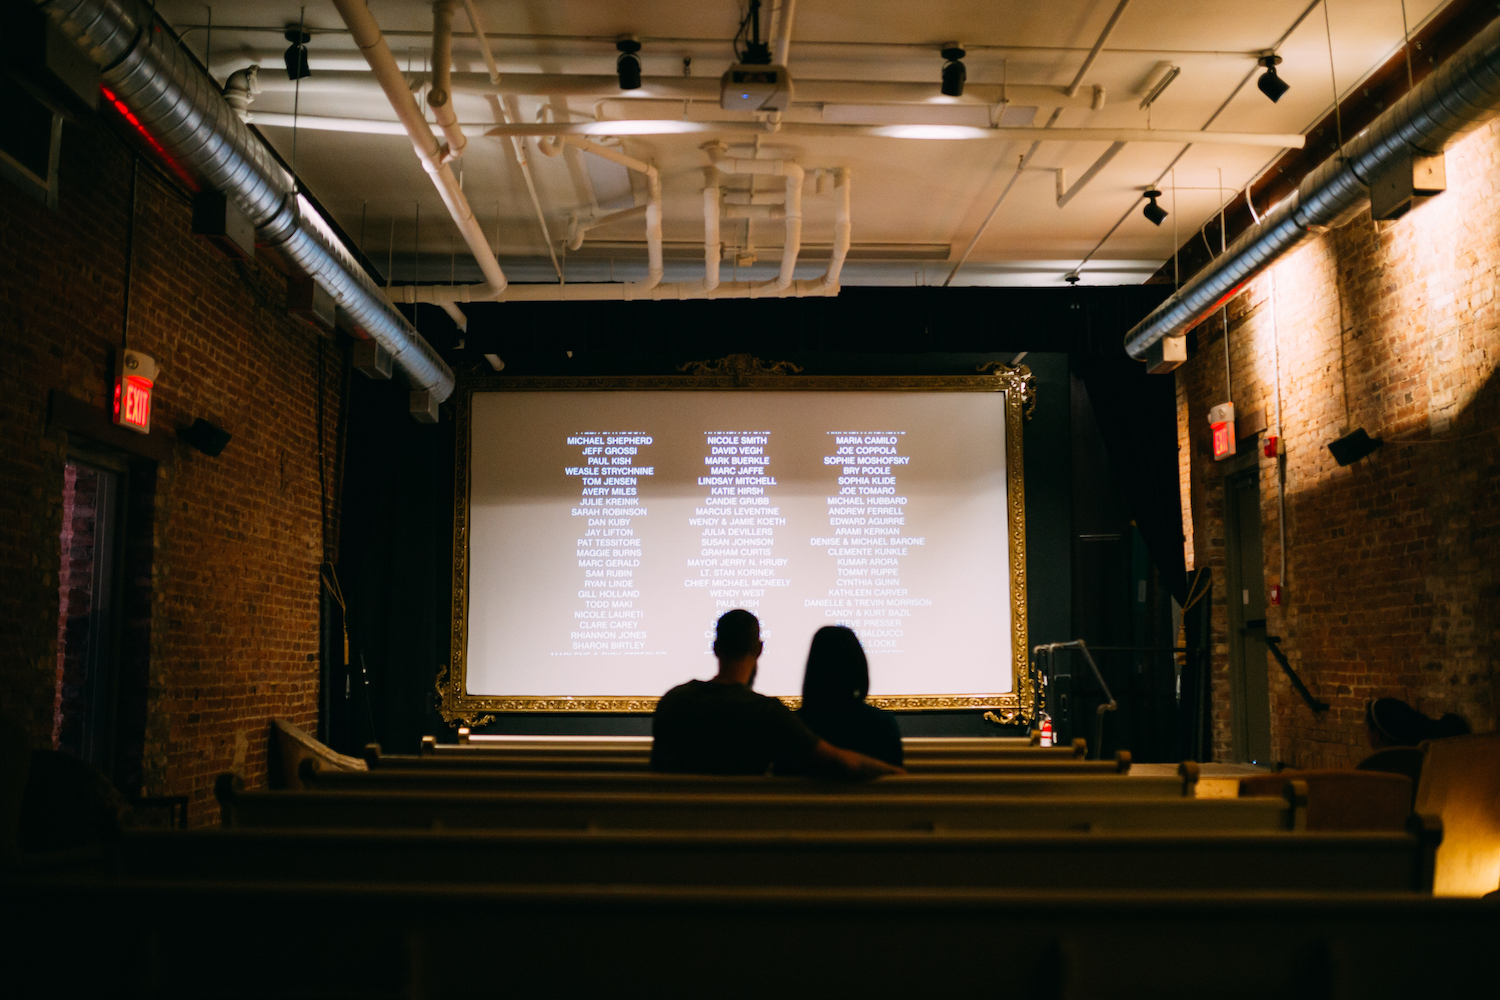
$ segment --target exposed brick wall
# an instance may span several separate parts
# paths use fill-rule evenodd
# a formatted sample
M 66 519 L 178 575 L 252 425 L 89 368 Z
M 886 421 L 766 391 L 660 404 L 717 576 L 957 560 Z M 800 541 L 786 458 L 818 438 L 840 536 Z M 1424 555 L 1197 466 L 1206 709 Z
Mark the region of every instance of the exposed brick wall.
M 1495 376 L 1500 340 L 1495 294 L 1500 265 L 1500 126 L 1492 125 L 1469 137 L 1447 155 L 1448 191 L 1396 222 L 1377 228 L 1367 215 L 1300 248 L 1254 282 L 1228 308 L 1233 397 L 1240 416 L 1260 409 L 1284 445 L 1287 555 L 1284 605 L 1268 609 L 1268 626 L 1305 682 L 1331 709 L 1314 717 L 1273 661 L 1269 666 L 1274 757 L 1302 767 L 1349 766 L 1370 752 L 1363 712 L 1370 699 L 1402 697 L 1430 715 L 1459 712 L 1479 731 L 1495 729 L 1500 680 L 1496 664 L 1500 627 L 1500 387 Z M 1210 453 L 1206 411 L 1226 397 L 1222 328 L 1216 317 L 1198 328 L 1196 354 L 1178 371 L 1182 459 L 1192 491 L 1189 563 L 1214 570 L 1214 739 L 1216 759 L 1231 759 L 1223 478 Z M 1261 456 L 1259 462 L 1266 583 L 1282 579 L 1277 493 L 1278 461 Z M 1434 443 L 1388 444 L 1369 459 L 1340 469 L 1325 445 L 1360 426 L 1376 437 Z
M 132 683 L 145 691 L 145 717 L 123 720 L 134 733 L 143 793 L 190 796 L 194 824 L 213 820 L 212 780 L 220 771 L 239 771 L 251 786 L 264 782 L 267 721 L 279 715 L 310 731 L 317 725 L 320 561 L 337 548 L 335 507 L 326 539 L 320 512 L 318 386 L 323 385 L 323 454 L 330 497 L 339 496 L 338 425 L 345 352 L 286 313 L 284 275 L 263 261 L 236 266 L 191 236 L 189 196 L 144 163 L 139 172 L 129 343 L 160 361 L 153 423 L 171 430 L 201 416 L 230 431 L 234 440 L 213 460 L 181 444 L 149 483 L 136 483 L 130 517 L 151 519 L 150 550 L 132 561 L 149 580 L 150 607 L 127 607 L 126 632 L 149 637 L 149 662 Z M 0 463 L 0 561 L 7 579 L 0 596 L 6 639 L 0 652 L 0 703 L 30 731 L 35 746 L 51 744 L 56 697 L 60 539 L 67 434 L 45 424 L 49 388 L 105 407 L 115 350 L 121 341 L 132 169 L 130 148 L 108 128 L 94 122 L 63 131 L 60 209 L 49 212 L 8 184 L 0 186 L 0 353 L 0 424 L 5 430 L 5 461 Z

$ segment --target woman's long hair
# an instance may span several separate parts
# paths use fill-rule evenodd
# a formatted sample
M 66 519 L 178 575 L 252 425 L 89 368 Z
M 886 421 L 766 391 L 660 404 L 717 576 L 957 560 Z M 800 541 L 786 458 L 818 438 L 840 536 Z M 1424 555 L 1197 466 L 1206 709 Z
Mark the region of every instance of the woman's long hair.
M 804 708 L 814 711 L 837 711 L 863 701 L 869 688 L 868 661 L 857 636 L 851 629 L 841 626 L 827 626 L 818 630 L 813 637 L 806 665 L 802 695 Z

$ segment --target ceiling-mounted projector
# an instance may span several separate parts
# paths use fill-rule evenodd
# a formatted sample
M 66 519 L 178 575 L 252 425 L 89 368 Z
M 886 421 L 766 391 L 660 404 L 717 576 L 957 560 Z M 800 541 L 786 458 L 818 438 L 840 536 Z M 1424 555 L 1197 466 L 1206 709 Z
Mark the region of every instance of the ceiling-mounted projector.
M 786 111 L 792 99 L 793 82 L 785 66 L 770 64 L 736 63 L 731 65 L 721 78 L 721 108 L 730 111 Z

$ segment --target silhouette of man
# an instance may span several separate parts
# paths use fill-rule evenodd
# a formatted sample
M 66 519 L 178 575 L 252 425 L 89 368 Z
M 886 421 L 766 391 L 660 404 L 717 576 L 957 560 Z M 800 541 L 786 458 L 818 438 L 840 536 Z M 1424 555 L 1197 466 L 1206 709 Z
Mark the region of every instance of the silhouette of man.
M 747 611 L 735 608 L 718 619 L 713 649 L 719 663 L 719 673 L 709 681 L 693 680 L 672 689 L 661 698 L 653 718 L 652 768 L 661 771 L 721 775 L 778 773 L 797 774 L 814 773 L 855 778 L 904 773 L 901 769 L 855 752 L 840 749 L 820 738 L 777 699 L 755 693 L 751 688 L 763 649 L 756 617 Z

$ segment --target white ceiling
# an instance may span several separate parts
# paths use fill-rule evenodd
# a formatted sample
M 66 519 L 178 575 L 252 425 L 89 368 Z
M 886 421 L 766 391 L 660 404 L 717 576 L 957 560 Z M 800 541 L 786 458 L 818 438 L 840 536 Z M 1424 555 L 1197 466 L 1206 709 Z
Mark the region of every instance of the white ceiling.
M 1133 141 L 1063 209 L 1056 206 L 1054 168 L 1065 168 L 1069 185 L 1109 146 L 1103 141 L 1045 141 L 952 283 L 1054 285 L 1080 264 L 1087 284 L 1142 281 L 1205 221 L 1284 151 L 1263 145 Z M 1200 130 L 1223 105 L 1211 131 L 1300 134 L 1329 111 L 1334 96 L 1324 6 L 1314 7 L 1278 48 L 1289 93 L 1274 105 L 1255 88 L 1256 59 L 1309 11 L 1308 0 L 1262 0 L 1241 4 L 1187 0 L 1132 0 L 1083 84 L 1103 86 L 1107 103 L 1098 111 L 1076 101 L 1061 112 L 1057 127 L 1146 128 L 1139 87 L 1160 60 L 1182 68 L 1149 115 L 1155 129 Z M 938 82 L 941 44 L 957 39 L 967 47 L 968 84 L 1045 85 L 1063 94 L 1112 14 L 1118 0 L 926 0 L 922 3 L 799 0 L 787 65 L 795 79 Z M 844 273 L 844 284 L 942 284 L 1008 182 L 1031 142 L 1003 139 L 937 140 L 766 133 L 760 156 L 791 155 L 807 169 L 843 166 L 851 170 L 853 253 Z M 380 268 L 393 259 L 397 278 L 477 280 L 478 275 L 406 137 L 299 129 L 261 123 L 263 132 Z M 728 66 L 742 9 L 735 0 L 669 0 L 649 4 L 599 0 L 480 0 L 479 8 L 503 73 L 613 74 L 616 35 L 638 35 L 646 76 L 680 76 L 688 56 L 694 77 L 716 78 Z M 395 121 L 332 4 L 243 0 L 212 11 L 219 25 L 206 32 L 207 8 L 195 1 L 161 0 L 157 8 L 209 62 L 217 79 L 257 60 L 264 88 L 251 112 Z M 466 193 L 512 280 L 555 281 L 538 220 L 508 139 L 478 137 L 460 161 Z M 624 151 L 657 164 L 663 176 L 669 281 L 701 278 L 703 133 L 625 137 Z M 1333 74 L 1345 94 L 1400 47 L 1403 37 L 1402 0 L 1328 0 Z M 568 280 L 634 277 L 644 270 L 644 229 L 638 221 L 603 229 L 565 261 Z M 539 197 L 554 245 L 565 235 L 570 214 L 587 214 L 591 206 L 564 158 L 544 157 L 526 140 Z M 373 0 L 370 5 L 399 61 L 419 79 L 430 53 L 431 4 Z M 726 262 L 725 279 L 770 276 L 782 241 L 780 221 L 725 221 L 722 235 L 731 252 L 749 240 L 761 260 L 751 274 Z M 725 120 L 733 116 L 710 102 L 610 101 L 598 109 L 608 118 Z M 819 275 L 833 228 L 833 200 L 809 184 L 804 196 L 805 277 Z M 283 70 L 281 29 L 305 16 L 313 76 L 294 89 Z M 455 15 L 455 71 L 484 71 L 461 2 Z M 1161 184 L 1171 217 L 1158 229 L 1139 214 L 1139 195 L 1176 161 Z M 461 123 L 494 124 L 493 107 L 483 95 L 459 94 L 453 99 Z M 1442 0 L 1406 0 L 1406 18 L 1413 32 L 1442 5 Z M 511 97 L 514 121 L 533 122 L 546 98 Z M 584 154 L 599 198 L 611 182 L 611 165 Z M 823 109 L 807 105 L 788 112 L 788 121 L 825 121 Z M 593 116 L 594 98 L 572 98 L 568 110 Z M 1034 124 L 1044 125 L 1053 108 L 1041 105 Z M 1012 107 L 1006 123 L 1028 113 Z

